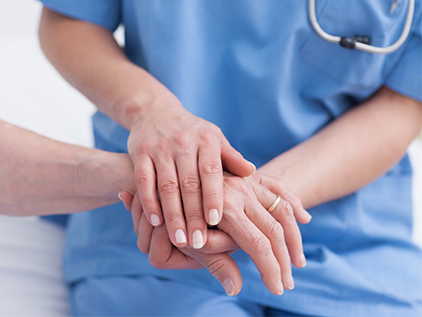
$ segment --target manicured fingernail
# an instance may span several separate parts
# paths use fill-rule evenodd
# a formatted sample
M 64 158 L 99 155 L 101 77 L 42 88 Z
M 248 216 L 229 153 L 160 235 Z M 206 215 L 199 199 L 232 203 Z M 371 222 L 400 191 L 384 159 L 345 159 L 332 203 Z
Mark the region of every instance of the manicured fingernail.
M 219 221 L 219 215 L 217 210 L 215 209 L 211 209 L 209 212 L 209 224 L 213 226 L 217 225 Z
M 151 224 L 154 226 L 158 226 L 160 224 L 160 220 L 158 216 L 156 214 L 152 214 L 150 220 L 151 218 Z
M 281 279 L 277 284 L 277 293 L 278 295 L 282 295 L 284 292 L 283 283 L 282 285 Z
M 198 249 L 202 248 L 204 244 L 204 240 L 202 232 L 199 230 L 197 230 L 193 232 L 193 247 L 194 249 Z
M 294 284 L 293 276 L 292 278 L 291 274 L 287 281 L 286 286 L 287 289 L 290 290 L 294 289 L 295 285 Z
M 232 280 L 232 279 L 229 278 L 224 281 L 223 282 L 222 284 L 224 288 L 227 295 L 230 296 L 234 296 L 235 288 L 235 286 Z
M 253 167 L 254 169 L 254 173 L 256 170 L 256 166 L 251 162 L 249 162 Z
M 118 192 L 118 197 L 123 203 L 123 200 L 121 196 L 121 192 L 119 194 Z
M 187 241 L 187 239 L 185 233 L 182 229 L 178 229 L 175 233 L 175 238 L 177 243 L 186 243 Z
M 307 216 L 306 216 L 308 221 L 310 221 L 312 219 L 312 215 L 307 211 L 305 210 L 307 214 Z
M 303 252 L 300 256 L 300 264 L 302 268 L 306 266 L 307 263 L 306 258 Z

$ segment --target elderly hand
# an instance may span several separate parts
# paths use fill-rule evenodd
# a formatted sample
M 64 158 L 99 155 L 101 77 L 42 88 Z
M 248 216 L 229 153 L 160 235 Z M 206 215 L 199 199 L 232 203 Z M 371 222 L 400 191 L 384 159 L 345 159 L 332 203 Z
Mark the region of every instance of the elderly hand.
M 128 145 L 129 154 L 134 164 L 136 185 L 142 207 L 150 223 L 155 226 L 162 225 L 164 218 L 170 239 L 175 246 L 184 247 L 188 244 L 197 249 L 203 247 L 207 240 L 207 223 L 214 226 L 220 222 L 223 210 L 223 168 L 238 176 L 247 176 L 253 174 L 254 166 L 243 158 L 237 151 L 232 148 L 218 127 L 213 124 L 193 115 L 184 109 L 175 96 L 169 93 L 161 96 L 159 101 L 154 102 L 149 111 L 144 112 L 142 116 L 133 120 L 130 130 Z M 157 186 L 160 199 L 160 204 L 157 197 Z
M 131 208 L 134 221 L 135 231 L 139 234 L 138 245 L 141 251 L 150 255 L 150 263 L 156 267 L 169 269 L 182 268 L 193 268 L 192 257 L 207 267 L 227 290 L 228 285 L 234 285 L 235 294 L 241 289 L 241 281 L 237 266 L 233 265 L 231 258 L 222 252 L 236 250 L 237 244 L 251 256 L 261 274 L 263 280 L 268 289 L 276 294 L 281 294 L 283 290 L 283 283 L 286 289 L 292 289 L 294 285 L 291 275 L 290 260 L 288 249 L 296 249 L 290 253 L 295 255 L 295 265 L 301 267 L 305 265 L 301 243 L 301 238 L 290 205 L 282 200 L 272 213 L 276 218 L 281 220 L 289 230 L 285 232 L 292 236 L 288 238 L 288 248 L 285 242 L 283 228 L 261 205 L 270 206 L 275 200 L 277 196 L 269 191 L 251 178 L 244 179 L 225 174 L 224 199 L 224 216 L 218 227 L 231 236 L 235 242 L 218 230 L 209 230 L 209 239 L 206 247 L 200 250 L 194 250 L 187 248 L 176 249 L 166 243 L 166 239 L 159 230 L 156 235 L 143 215 L 142 208 L 135 198 L 133 206 L 126 206 L 127 210 Z M 187 258 L 183 253 L 190 255 Z M 234 277 L 228 280 L 229 276 Z

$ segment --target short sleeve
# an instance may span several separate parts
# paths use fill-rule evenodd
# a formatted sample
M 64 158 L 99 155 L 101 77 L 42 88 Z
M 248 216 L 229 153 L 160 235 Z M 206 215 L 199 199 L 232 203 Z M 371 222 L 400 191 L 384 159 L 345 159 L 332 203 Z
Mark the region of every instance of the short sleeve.
M 113 32 L 117 29 L 121 21 L 121 0 L 40 0 L 44 5 L 46 7 L 61 14 L 77 19 L 93 23 L 108 29 Z
M 399 93 L 406 96 L 419 101 L 422 101 L 422 29 L 421 14 L 416 14 L 421 12 L 416 6 L 415 14 L 415 26 L 412 33 L 410 34 L 410 38 L 405 51 L 401 58 L 388 77 L 385 83 L 385 85 Z

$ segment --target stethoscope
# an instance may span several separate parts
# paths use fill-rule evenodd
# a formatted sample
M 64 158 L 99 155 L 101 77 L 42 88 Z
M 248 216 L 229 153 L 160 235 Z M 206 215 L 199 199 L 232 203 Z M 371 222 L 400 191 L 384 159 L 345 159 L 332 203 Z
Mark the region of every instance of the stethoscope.
M 316 17 L 315 4 L 315 0 L 309 0 L 308 6 L 310 22 L 315 31 L 319 36 L 327 41 L 341 45 L 343 47 L 350 49 L 358 49 L 370 53 L 389 54 L 401 47 L 408 37 L 413 19 L 415 0 L 409 0 L 408 12 L 401 36 L 399 38 L 395 43 L 387 47 L 378 47 L 370 45 L 370 38 L 365 36 L 345 37 L 334 36 L 327 33 L 320 27 Z M 391 5 L 390 13 L 394 12 L 400 0 L 393 0 L 392 7 Z

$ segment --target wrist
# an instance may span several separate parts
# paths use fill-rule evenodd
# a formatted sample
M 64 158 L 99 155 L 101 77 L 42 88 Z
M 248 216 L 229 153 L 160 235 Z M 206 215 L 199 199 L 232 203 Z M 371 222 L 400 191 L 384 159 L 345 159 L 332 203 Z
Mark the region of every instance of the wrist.
M 133 166 L 127 154 L 118 154 L 92 149 L 91 153 L 80 157 L 75 165 L 74 180 L 75 195 L 81 197 L 101 198 L 107 200 L 118 201 L 117 194 L 124 190 L 134 193 L 135 189 L 133 178 Z
M 153 113 L 159 111 L 165 111 L 167 112 L 172 109 L 183 108 L 183 107 L 177 97 L 163 85 L 153 78 L 154 84 L 146 84 L 147 88 L 137 93 L 124 96 L 114 102 L 112 106 L 113 112 L 113 117 L 116 118 L 117 122 L 130 131 L 133 126 L 137 123 L 145 120 Z

